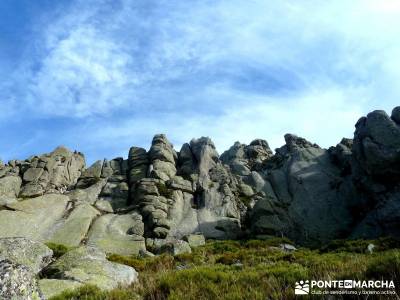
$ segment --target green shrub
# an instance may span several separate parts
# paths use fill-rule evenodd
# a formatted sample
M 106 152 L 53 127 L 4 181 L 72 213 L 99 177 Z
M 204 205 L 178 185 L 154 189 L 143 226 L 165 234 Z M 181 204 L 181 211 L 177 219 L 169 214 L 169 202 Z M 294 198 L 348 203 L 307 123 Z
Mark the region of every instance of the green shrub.
M 172 269 L 174 265 L 174 257 L 170 255 L 160 255 L 152 257 L 146 258 L 139 258 L 131 256 L 123 256 L 116 254 L 109 254 L 107 257 L 108 260 L 114 262 L 130 266 L 134 268 L 139 272 L 144 271 L 156 271 Z
M 245 248 L 254 249 L 263 249 L 271 247 L 278 247 L 282 244 L 288 244 L 295 245 L 292 241 L 287 238 L 282 238 L 274 237 L 269 239 L 261 240 L 249 240 L 245 241 L 243 245 L 244 245 Z
M 235 252 L 240 250 L 241 246 L 240 242 L 239 241 L 225 240 L 223 241 L 216 241 L 210 242 L 203 246 L 201 247 L 209 254 L 222 254 L 226 252 Z
M 161 276 L 156 286 L 146 294 L 147 299 L 174 299 L 178 300 L 189 299 L 270 299 L 291 299 L 294 297 L 293 288 L 295 281 L 300 279 L 307 278 L 307 270 L 300 266 L 291 266 L 287 263 L 281 265 L 273 266 L 269 269 L 264 267 L 237 269 L 233 267 L 220 265 L 199 267 L 186 270 L 169 272 Z M 159 296 L 162 291 L 162 297 Z
M 239 201 L 243 203 L 246 207 L 249 207 L 252 200 L 252 197 L 243 195 L 239 195 L 239 198 L 238 196 Z
M 206 251 L 198 247 L 194 249 L 193 248 L 192 253 L 185 253 L 177 255 L 175 257 L 176 262 L 188 264 L 201 265 L 207 263 L 212 263 L 215 261 L 209 261 L 215 257 L 207 255 Z
M 229 252 L 223 254 L 218 258 L 216 259 L 216 263 L 224 264 L 226 265 L 230 265 L 241 262 L 241 257 L 239 253 L 233 253 Z
M 321 253 L 328 252 L 346 252 L 359 253 L 363 253 L 367 252 L 367 248 L 369 244 L 373 244 L 375 246 L 374 251 L 380 251 L 389 250 L 395 248 L 400 248 L 400 241 L 395 239 L 385 237 L 387 238 L 382 238 L 375 240 L 367 240 L 363 239 L 351 240 L 336 240 L 332 241 L 328 244 L 320 249 Z
M 46 243 L 46 246 L 50 248 L 53 252 L 53 257 L 58 258 L 60 257 L 72 249 L 74 248 L 70 247 L 60 244 L 53 243 L 49 242 L 50 243 Z
M 167 198 L 171 198 L 172 197 L 173 191 L 167 188 L 167 186 L 163 183 L 156 183 L 156 186 L 160 195 Z
M 106 293 L 94 285 L 84 285 L 74 290 L 69 290 L 65 291 L 58 295 L 50 298 L 49 300 L 104 300 L 108 299 Z M 127 300 L 129 299 L 127 298 L 125 299 Z
M 124 256 L 116 254 L 110 254 L 106 256 L 108 260 L 113 262 L 122 264 L 133 267 L 134 268 L 138 271 L 143 271 L 145 268 L 146 264 L 144 260 L 145 259 L 139 259 L 135 257 L 131 256 Z
M 383 279 L 386 280 L 393 280 L 397 283 L 400 279 L 400 250 L 393 250 L 385 253 L 381 253 L 378 255 L 373 257 L 368 264 L 366 271 L 366 278 L 373 278 L 379 280 Z

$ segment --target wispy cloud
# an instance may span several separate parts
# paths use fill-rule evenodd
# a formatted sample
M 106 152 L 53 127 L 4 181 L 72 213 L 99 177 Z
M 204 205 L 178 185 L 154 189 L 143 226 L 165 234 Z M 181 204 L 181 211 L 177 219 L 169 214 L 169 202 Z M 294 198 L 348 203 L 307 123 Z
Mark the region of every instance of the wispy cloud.
M 247 142 L 258 136 L 267 139 L 273 147 L 278 147 L 283 141 L 282 135 L 287 132 L 297 133 L 325 146 L 336 143 L 343 136 L 351 136 L 357 118 L 372 109 L 390 109 L 397 104 L 400 94 L 397 82 L 400 77 L 399 57 L 400 53 L 400 6 L 398 0 L 359 0 L 351 1 L 289 0 L 274 2 L 260 0 L 244 1 L 229 0 L 207 1 L 190 1 L 76 0 L 52 20 L 36 24 L 37 29 L 28 48 L 32 53 L 20 61 L 17 69 L 6 81 L 7 89 L 0 89 L 5 103 L 18 100 L 19 108 L 31 114 L 30 123 L 69 118 L 71 124 L 62 126 L 63 138 L 58 137 L 55 131 L 47 130 L 52 139 L 86 149 L 91 157 L 124 153 L 130 144 L 147 145 L 153 133 L 166 132 L 177 146 L 195 136 L 206 135 L 212 136 L 221 152 L 236 140 Z M 83 133 L 78 137 L 74 134 L 78 126 Z
M 97 142 L 96 147 L 106 147 L 110 140 L 124 144 L 126 149 L 136 140 L 138 145 L 148 149 L 153 134 L 166 132 L 178 151 L 182 144 L 189 141 L 192 137 L 209 136 L 213 138 L 220 153 L 230 147 L 234 141 L 249 143 L 256 137 L 268 139 L 272 148 L 280 147 L 284 142 L 282 133 L 292 132 L 318 142 L 325 147 L 332 145 L 332 136 L 337 138 L 334 144 L 340 141 L 341 137 L 351 137 L 354 129 L 354 123 L 363 113 L 362 103 L 351 104 L 352 94 L 361 92 L 338 89 L 333 89 L 322 92 L 318 91 L 277 102 L 275 98 L 263 97 L 254 102 L 239 109 L 235 107 L 228 107 L 221 113 L 217 115 L 200 115 L 192 114 L 183 116 L 177 112 L 164 115 L 147 116 L 143 118 L 139 116 L 111 124 L 106 124 L 97 130 L 93 128 L 88 129 L 94 134 L 89 138 Z M 243 94 L 235 96 L 244 99 L 249 95 Z

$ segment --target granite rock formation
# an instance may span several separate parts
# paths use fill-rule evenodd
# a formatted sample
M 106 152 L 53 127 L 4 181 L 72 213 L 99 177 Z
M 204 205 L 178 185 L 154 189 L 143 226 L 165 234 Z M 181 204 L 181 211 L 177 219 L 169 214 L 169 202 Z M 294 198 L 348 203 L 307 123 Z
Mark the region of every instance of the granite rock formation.
M 49 242 L 77 248 L 69 255 L 56 261 L 44 260 L 54 276 L 40 280 L 40 284 L 48 295 L 67 287 L 78 287 L 83 281 L 79 277 L 93 267 L 98 271 L 100 279 L 84 275 L 86 281 L 107 287 L 111 277 L 115 276 L 115 283 L 126 284 L 136 280 L 136 272 L 111 265 L 105 260 L 105 253 L 147 255 L 169 252 L 173 254 L 189 252 L 190 248 L 204 243 L 204 238 L 223 239 L 286 237 L 302 245 L 320 245 L 337 238 L 374 238 L 385 236 L 400 238 L 400 107 L 396 107 L 390 116 L 382 111 L 375 111 L 357 121 L 353 140 L 345 138 L 336 146 L 326 149 L 293 134 L 285 134 L 285 145 L 273 152 L 266 141 L 258 139 L 247 145 L 236 142 L 230 149 L 219 155 L 211 138 L 205 137 L 191 140 L 177 152 L 164 134 L 154 136 L 150 150 L 132 146 L 126 159 L 99 160 L 86 169 L 84 154 L 60 147 L 48 154 L 33 156 L 23 161 L 13 160 L 5 164 L 0 162 L 0 258 L 3 262 L 0 272 L 16 272 L 21 269 L 22 275 L 37 274 L 44 266 L 38 253 L 25 260 L 26 270 L 20 266 L 24 261 L 14 259 L 8 250 L 10 238 L 24 245 L 31 244 L 49 256 L 44 247 L 37 244 Z M 85 263 L 76 256 L 90 257 L 95 261 Z M 32 293 L 36 291 L 36 282 L 32 279 Z M 70 267 L 74 262 L 82 265 Z M 75 277 L 75 268 L 80 270 Z

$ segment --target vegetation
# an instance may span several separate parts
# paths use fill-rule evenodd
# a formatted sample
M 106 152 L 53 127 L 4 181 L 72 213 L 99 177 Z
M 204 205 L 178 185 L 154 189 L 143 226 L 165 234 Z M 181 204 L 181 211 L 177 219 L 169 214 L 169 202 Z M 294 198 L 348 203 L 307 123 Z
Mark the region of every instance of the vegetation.
M 361 253 L 365 252 L 369 244 L 374 244 L 374 251 L 381 251 L 387 249 L 400 248 L 400 241 L 390 238 L 381 238 L 376 240 L 334 240 L 324 247 L 321 248 L 321 252 L 350 252 Z
M 205 245 L 197 248 L 190 254 L 183 254 L 173 257 L 169 255 L 156 256 L 151 258 L 126 257 L 113 254 L 108 256 L 109 260 L 135 267 L 139 271 L 140 277 L 139 282 L 128 288 L 121 288 L 107 292 L 99 291 L 96 287 L 86 286 L 74 291 L 67 291 L 51 300 L 77 299 L 96 300 L 116 299 L 120 300 L 141 298 L 147 300 L 158 300 L 171 299 L 175 300 L 210 299 L 294 299 L 294 285 L 296 281 L 308 279 L 328 280 L 333 279 L 379 279 L 393 280 L 398 283 L 400 279 L 400 252 L 399 245 L 396 241 L 385 239 L 374 241 L 336 241 L 321 249 L 312 250 L 301 248 L 293 252 L 286 252 L 277 247 L 282 243 L 289 243 L 284 239 L 272 239 L 264 241 L 259 240 L 239 241 L 210 241 Z M 373 253 L 367 253 L 366 248 L 372 242 L 376 247 Z M 302 299 L 310 299 L 305 295 Z
M 47 247 L 49 247 L 53 252 L 53 257 L 58 258 L 65 254 L 67 252 L 71 250 L 72 248 L 65 245 L 53 243 L 49 242 L 50 243 L 46 243 Z
M 250 196 L 243 195 L 239 195 L 238 197 L 239 201 L 243 203 L 246 207 L 249 207 L 251 203 L 252 199 L 252 197 Z
M 66 291 L 57 296 L 50 298 L 53 300 L 76 300 L 80 299 L 85 300 L 99 300 L 103 299 L 112 300 L 128 299 L 132 300 L 139 299 L 139 295 L 132 290 L 122 289 L 116 289 L 110 292 L 102 291 L 94 285 L 85 285 L 75 290 Z
M 168 189 L 166 185 L 163 183 L 156 183 L 156 186 L 160 195 L 167 198 L 171 198 L 173 193 L 172 190 Z

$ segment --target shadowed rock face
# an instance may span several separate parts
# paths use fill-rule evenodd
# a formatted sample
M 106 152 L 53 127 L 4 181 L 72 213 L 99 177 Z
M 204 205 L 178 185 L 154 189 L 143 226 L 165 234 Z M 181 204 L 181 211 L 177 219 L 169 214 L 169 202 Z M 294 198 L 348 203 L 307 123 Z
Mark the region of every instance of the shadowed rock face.
M 273 153 L 265 140 L 257 139 L 247 145 L 237 142 L 220 156 L 210 138 L 202 137 L 184 144 L 178 153 L 164 134 L 155 135 L 149 150 L 136 147 L 131 148 L 127 159 L 99 160 L 86 169 L 83 154 L 60 147 L 48 154 L 32 157 L 24 161 L 12 161 L 0 164 L 0 237 L 25 237 L 43 242 L 50 241 L 73 246 L 88 245 L 121 254 L 145 252 L 147 241 L 153 239 L 179 240 L 191 234 L 200 233 L 207 238 L 224 238 L 286 236 L 301 244 L 320 244 L 336 238 L 355 237 L 400 236 L 400 107 L 394 109 L 391 116 L 382 111 L 375 111 L 357 121 L 354 139 L 344 139 L 336 146 L 326 150 L 313 143 L 292 134 L 285 135 L 285 144 Z

